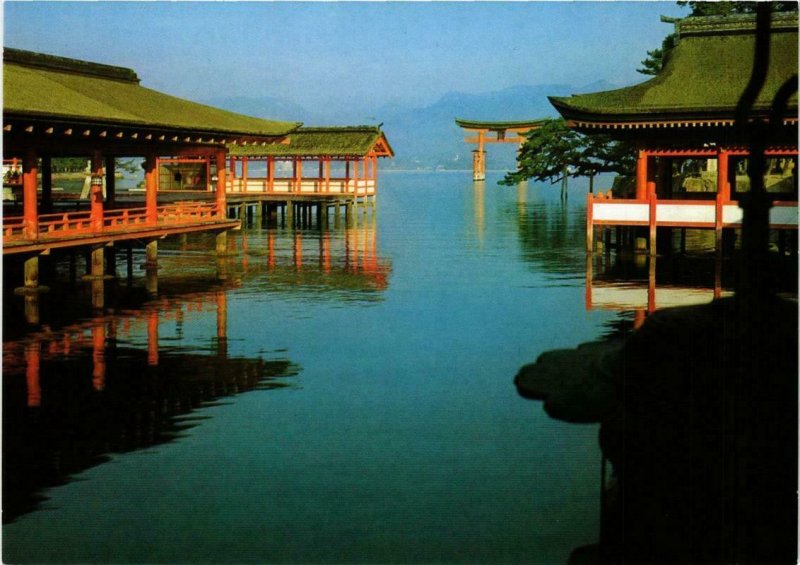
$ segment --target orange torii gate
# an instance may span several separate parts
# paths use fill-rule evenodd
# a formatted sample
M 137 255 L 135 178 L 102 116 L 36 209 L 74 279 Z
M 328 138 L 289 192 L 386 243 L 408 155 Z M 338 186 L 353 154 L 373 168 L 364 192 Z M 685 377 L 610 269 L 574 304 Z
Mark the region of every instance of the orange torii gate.
M 545 120 L 541 119 L 537 120 L 494 122 L 472 121 L 455 118 L 456 124 L 467 132 L 473 132 L 478 134 L 474 137 L 466 137 L 465 142 L 470 143 L 476 143 L 479 147 L 473 152 L 473 180 L 478 181 L 485 180 L 485 150 L 484 145 L 488 143 L 515 143 L 521 146 L 526 140 L 525 134 L 530 131 L 539 128 Z

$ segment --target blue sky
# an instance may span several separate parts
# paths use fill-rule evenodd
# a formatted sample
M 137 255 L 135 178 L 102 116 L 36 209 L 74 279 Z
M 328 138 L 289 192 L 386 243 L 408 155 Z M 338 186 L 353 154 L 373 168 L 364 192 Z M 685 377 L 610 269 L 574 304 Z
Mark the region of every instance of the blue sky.
M 634 71 L 648 50 L 657 47 L 673 26 L 659 22 L 659 15 L 687 15 L 673 2 L 333 2 L 311 3 L 278 2 L 4 2 L 4 42 L 6 46 L 135 68 L 143 85 L 194 100 L 231 96 L 284 98 L 310 109 L 317 107 L 375 109 L 389 102 L 417 105 L 430 104 L 449 91 L 481 93 L 521 84 L 587 84 L 601 79 L 624 85 L 645 78 Z

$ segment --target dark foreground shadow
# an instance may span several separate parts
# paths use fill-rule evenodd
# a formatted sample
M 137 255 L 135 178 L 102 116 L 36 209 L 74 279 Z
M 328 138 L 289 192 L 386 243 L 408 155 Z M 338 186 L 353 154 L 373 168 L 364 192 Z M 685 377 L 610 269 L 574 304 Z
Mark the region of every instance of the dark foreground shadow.
M 576 349 L 544 353 L 534 364 L 523 367 L 514 381 L 521 396 L 542 400 L 550 416 L 571 422 L 601 422 L 600 443 L 604 458 L 611 462 L 611 475 L 602 479 L 601 535 L 598 544 L 574 551 L 571 563 L 797 563 L 798 355 L 798 303 L 771 296 L 754 305 L 731 297 L 703 305 L 657 311 L 629 339 L 586 344 Z M 742 315 L 755 310 L 759 313 L 751 317 Z

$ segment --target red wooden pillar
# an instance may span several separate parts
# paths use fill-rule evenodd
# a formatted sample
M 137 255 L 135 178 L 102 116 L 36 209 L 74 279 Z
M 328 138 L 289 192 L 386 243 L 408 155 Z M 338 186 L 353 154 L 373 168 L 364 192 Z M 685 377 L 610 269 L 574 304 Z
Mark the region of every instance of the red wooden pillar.
M 248 169 L 248 156 L 243 156 L 242 159 L 242 178 L 241 191 L 246 193 L 247 189 Z
M 324 172 L 324 159 L 319 159 L 318 164 L 318 180 L 315 186 L 315 191 L 320 192 L 322 191 L 322 187 Z
M 350 160 L 346 158 L 345 163 L 345 181 L 343 193 L 344 191 L 345 193 L 349 191 L 350 173 Z
M 303 174 L 303 161 L 299 159 L 295 161 L 296 167 L 296 173 L 297 183 L 296 188 L 297 192 L 302 192 Z
M 90 223 L 92 231 L 102 231 L 104 220 L 103 191 L 103 170 L 104 160 L 102 154 L 98 149 L 92 152 L 91 163 L 91 179 L 90 202 Z
M 26 239 L 36 239 L 38 236 L 38 222 L 37 183 L 38 185 L 37 155 L 35 149 L 29 149 L 23 159 L 23 173 L 22 177 L 23 191 L 23 214 L 24 226 L 23 231 Z
M 217 179 L 216 194 L 217 216 L 223 219 L 227 217 L 226 192 L 226 171 L 225 167 L 226 159 L 226 153 L 225 149 L 219 149 L 216 154 Z
M 372 157 L 373 161 L 373 175 L 374 189 L 374 193 L 377 194 L 378 184 L 378 159 L 377 155 Z
M 294 158 L 292 162 L 292 180 L 290 186 L 290 192 L 294 192 L 297 186 L 298 172 L 298 159 Z
M 648 168 L 647 155 L 645 151 L 641 150 L 638 153 L 636 171 L 636 187 L 635 198 L 638 200 L 645 200 L 647 197 L 647 184 Z
M 330 184 L 331 162 L 331 158 L 327 157 L 325 160 L 325 192 L 330 192 Z
M 153 224 L 157 222 L 157 199 L 158 167 L 156 155 L 151 153 L 146 156 L 145 161 L 145 193 L 146 221 Z
M 274 157 L 270 156 L 267 159 L 267 173 L 268 181 L 267 188 L 268 192 L 274 192 L 274 180 L 275 162 Z
M 650 157 L 644 151 L 640 155 L 640 159 L 643 159 L 643 168 L 637 167 L 637 199 L 642 175 L 645 186 L 645 197 L 649 203 L 649 252 L 651 256 L 656 256 L 656 248 L 657 228 L 656 224 L 657 216 L 657 200 L 655 176 L 656 168 L 653 163 L 654 157 Z
M 723 204 L 730 201 L 730 185 L 728 176 L 729 166 L 729 156 L 727 151 L 718 148 L 717 157 L 717 191 L 715 203 L 715 245 L 717 254 L 722 252 L 723 209 Z

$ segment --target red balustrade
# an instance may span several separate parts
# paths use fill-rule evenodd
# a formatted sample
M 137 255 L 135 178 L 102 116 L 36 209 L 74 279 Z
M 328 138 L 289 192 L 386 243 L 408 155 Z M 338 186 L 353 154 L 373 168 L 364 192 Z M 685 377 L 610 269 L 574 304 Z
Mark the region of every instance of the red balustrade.
M 216 220 L 218 207 L 217 203 L 195 202 L 180 202 L 157 207 L 156 222 L 148 221 L 146 208 L 126 208 L 103 211 L 101 232 L 112 234 L 116 232 L 128 232 L 165 225 L 175 226 Z M 91 211 L 43 214 L 38 216 L 38 239 L 76 236 L 99 232 L 91 223 Z M 3 217 L 3 234 L 6 241 L 25 240 L 23 217 Z

